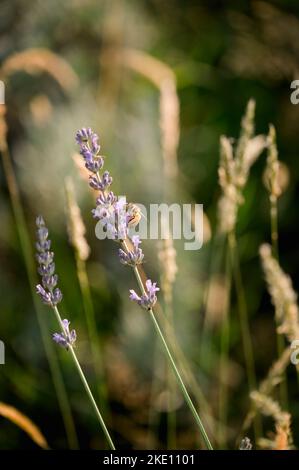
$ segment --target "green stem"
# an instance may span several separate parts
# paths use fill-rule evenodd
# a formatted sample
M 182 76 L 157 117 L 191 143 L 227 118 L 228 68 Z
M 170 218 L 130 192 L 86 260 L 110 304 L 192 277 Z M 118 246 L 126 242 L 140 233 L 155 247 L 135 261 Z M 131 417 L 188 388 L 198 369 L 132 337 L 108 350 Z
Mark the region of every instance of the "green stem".
M 279 262 L 279 256 L 278 233 L 278 216 L 277 199 L 274 195 L 270 195 L 270 210 L 271 228 L 271 232 L 272 252 L 275 259 Z M 282 405 L 287 411 L 288 407 L 288 396 L 287 375 L 285 370 L 283 374 L 283 379 L 279 385 L 280 397 Z M 278 357 L 280 357 L 284 351 L 285 345 L 282 335 L 277 333 L 278 324 L 277 319 L 277 314 L 275 315 L 276 325 L 276 331 L 277 349 Z
M 87 394 L 89 398 L 93 408 L 100 423 L 102 429 L 110 447 L 113 450 L 115 450 L 115 447 L 111 437 L 96 403 L 85 376 L 83 372 L 72 345 L 69 345 L 69 350 L 71 354 L 72 358 L 84 387 Z M 64 326 L 57 306 L 54 306 L 53 309 L 62 332 L 65 332 Z
M 169 392 L 168 400 L 167 404 L 168 408 L 167 413 L 167 449 L 176 449 L 176 414 L 175 410 L 170 411 L 172 404 L 173 396 L 172 391 L 176 385 L 174 377 L 167 361 L 166 364 L 162 363 L 158 348 L 157 338 L 155 336 L 153 360 L 154 368 L 154 373 L 151 386 L 150 399 L 151 405 L 149 411 L 149 417 L 148 421 L 150 430 L 148 439 L 149 449 L 153 449 L 154 442 L 153 444 L 152 432 L 157 431 L 159 423 L 157 417 L 154 401 L 160 389 L 160 378 L 162 375 L 161 369 L 166 370 L 166 376 L 167 388 Z M 174 325 L 169 323 L 166 327 L 169 333 L 169 336 L 166 333 L 166 337 L 170 336 L 170 328 Z M 168 322 L 169 318 L 167 314 Z
M 206 342 L 205 338 L 209 332 L 208 323 L 208 304 L 210 296 L 213 275 L 218 272 L 223 256 L 224 249 L 225 247 L 224 238 L 215 233 L 211 241 L 210 252 L 207 268 L 206 267 L 207 279 L 208 279 L 206 288 L 204 289 L 204 293 L 202 302 L 201 309 L 204 315 L 201 331 L 201 345 L 200 356 L 204 357 L 206 353 Z M 210 347 L 210 344 L 207 345 Z
M 199 429 L 203 439 L 206 445 L 209 450 L 213 450 L 213 448 L 200 418 L 191 399 L 180 374 L 177 368 L 171 353 L 169 349 L 163 334 L 157 321 L 155 317 L 154 312 L 150 308 L 149 313 L 154 325 L 157 334 L 162 344 L 167 358 L 173 370 L 175 376 L 179 385 L 186 402 L 194 418 Z M 146 293 L 142 280 L 138 271 L 137 267 L 134 267 L 134 272 L 140 289 L 143 294 L 147 294 Z
M 271 197 L 270 195 L 270 207 L 271 229 L 271 238 L 272 244 L 273 256 L 279 261 L 278 237 L 278 217 L 277 202 L 277 198 L 275 197 Z
M 206 445 L 209 450 L 213 450 L 213 448 L 208 437 L 204 427 L 190 397 L 175 363 L 172 356 L 159 325 L 155 317 L 153 310 L 151 309 L 149 312 L 154 325 L 156 331 L 161 342 L 163 346 L 167 357 L 172 367 L 174 373 L 182 392 L 188 406 L 191 411 Z
M 166 364 L 166 375 L 167 387 L 169 391 L 168 399 L 167 420 L 167 448 L 172 450 L 176 448 L 176 412 L 173 406 L 175 400 L 176 386 L 175 379 L 170 368 L 168 364 Z M 172 303 L 172 298 L 168 299 L 165 299 L 165 314 L 168 320 L 168 329 L 170 330 L 170 328 L 174 329 L 174 323 Z M 169 337 L 170 331 L 166 331 L 166 337 Z
M 213 435 L 214 440 L 216 440 L 215 431 L 216 425 L 218 424 L 212 415 L 211 407 L 204 395 L 195 377 L 195 375 L 186 356 L 178 343 L 173 330 L 172 325 L 169 325 L 168 320 L 165 315 L 163 317 L 163 312 L 159 310 L 159 313 L 163 328 L 165 330 L 168 343 L 169 343 L 177 364 L 179 364 L 181 372 L 184 378 L 185 383 L 187 383 L 189 388 L 194 396 L 196 400 L 197 406 L 202 410 L 202 414 L 204 413 L 206 422 L 209 429 L 209 433 Z M 159 304 L 157 304 L 157 309 L 159 308 Z
M 253 347 L 251 338 L 248 315 L 247 306 L 240 265 L 237 248 L 237 244 L 234 231 L 229 234 L 229 247 L 231 255 L 231 260 L 233 268 L 233 275 L 235 284 L 237 299 L 241 330 L 247 377 L 250 391 L 256 389 L 257 383 L 255 371 Z M 259 414 L 254 421 L 254 430 L 256 439 L 261 436 L 261 422 Z
M 227 246 L 225 264 L 225 278 L 227 295 L 225 308 L 221 332 L 221 342 L 220 365 L 220 370 L 219 374 L 220 378 L 219 403 L 219 442 L 223 448 L 226 448 L 226 432 L 228 413 L 228 375 L 227 373 L 228 369 L 230 334 L 230 308 L 231 288 L 232 274 L 229 245 Z
M 68 442 L 70 448 L 74 449 L 78 449 L 78 442 L 74 423 L 60 368 L 52 343 L 48 335 L 48 328 L 46 324 L 46 319 L 35 292 L 35 287 L 37 283 L 31 243 L 26 224 L 25 217 L 18 186 L 13 167 L 11 161 L 11 157 L 6 144 L 1 150 L 4 171 L 7 182 L 8 189 L 11 201 L 13 213 L 23 256 L 28 279 L 31 291 L 32 299 L 35 309 L 43 343 L 59 405 L 60 408 Z

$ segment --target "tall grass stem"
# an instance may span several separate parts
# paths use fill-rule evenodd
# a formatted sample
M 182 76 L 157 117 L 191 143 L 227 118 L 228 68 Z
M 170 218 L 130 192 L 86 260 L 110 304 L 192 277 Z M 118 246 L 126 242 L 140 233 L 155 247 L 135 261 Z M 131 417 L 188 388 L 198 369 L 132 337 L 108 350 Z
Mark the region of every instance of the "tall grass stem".
M 228 414 L 228 365 L 229 357 L 230 335 L 230 307 L 232 276 L 232 262 L 228 240 L 225 259 L 225 277 L 227 297 L 222 325 L 221 334 L 220 357 L 220 368 L 219 375 L 220 379 L 219 402 L 219 441 L 221 448 L 225 448 L 227 443 L 226 433 Z
M 229 233 L 229 246 L 231 257 L 233 276 L 236 291 L 238 308 L 240 320 L 241 331 L 247 378 L 250 391 L 256 390 L 257 384 L 252 341 L 250 331 L 248 313 L 245 293 L 240 265 L 240 262 L 238 254 L 237 243 L 234 231 Z M 260 416 L 256 415 L 254 422 L 254 431 L 256 440 L 262 435 L 262 428 Z
M 278 214 L 277 199 L 274 195 L 270 195 L 270 208 L 271 230 L 271 236 L 272 252 L 275 259 L 279 262 L 279 254 L 278 231 Z M 285 370 L 283 373 L 283 379 L 279 385 L 280 397 L 281 402 L 284 409 L 287 410 L 288 408 L 288 394 L 287 375 Z M 278 357 L 282 356 L 285 346 L 283 336 L 276 332 L 277 348 Z M 278 327 L 277 320 L 276 322 L 276 327 Z

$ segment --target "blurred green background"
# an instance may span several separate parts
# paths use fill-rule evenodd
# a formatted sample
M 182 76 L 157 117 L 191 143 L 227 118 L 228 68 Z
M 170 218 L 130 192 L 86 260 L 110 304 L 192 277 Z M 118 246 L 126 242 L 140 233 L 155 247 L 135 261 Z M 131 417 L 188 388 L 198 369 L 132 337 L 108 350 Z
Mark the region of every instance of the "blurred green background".
M 281 264 L 292 277 L 295 289 L 299 289 L 299 260 L 297 212 L 298 196 L 298 129 L 299 107 L 290 103 L 290 82 L 299 77 L 299 4 L 291 0 L 271 1 L 89 0 L 0 0 L 0 65 L 5 64 L 15 53 L 34 48 L 48 49 L 58 55 L 61 62 L 54 63 L 35 52 L 12 66 L 13 71 L 5 81 L 8 140 L 32 243 L 35 235 L 35 215 L 42 213 L 50 229 L 61 288 L 64 294 L 63 313 L 69 317 L 78 334 L 78 354 L 92 386 L 96 387 L 73 250 L 68 241 L 64 187 L 65 176 L 73 177 L 91 251 L 87 266 L 107 382 L 108 408 L 107 421 L 120 448 L 163 448 L 167 446 L 167 372 L 146 314 L 128 301 L 128 290 L 134 287 L 133 273 L 119 265 L 115 243 L 96 240 L 91 212 L 94 202 L 72 159 L 76 149 L 74 138 L 76 129 L 90 125 L 99 133 L 107 167 L 114 177 L 114 191 L 143 204 L 165 200 L 203 203 L 206 216 L 206 242 L 199 252 L 183 251 L 183 242 L 176 241 L 178 271 L 174 289 L 174 321 L 178 340 L 216 419 L 218 414 L 219 340 L 221 318 L 221 277 L 224 269 L 220 242 L 213 239 L 217 226 L 219 138 L 222 133 L 237 138 L 246 104 L 251 97 L 256 100 L 256 133 L 267 133 L 269 122 L 276 126 L 279 157 L 288 167 L 290 175 L 288 188 L 279 201 L 279 236 Z M 0 283 L 1 295 L 0 338 L 6 345 L 6 365 L 0 367 L 0 401 L 12 405 L 32 419 L 40 428 L 52 448 L 69 448 L 33 304 L 4 172 L 0 166 Z M 264 153 L 252 169 L 237 227 L 242 270 L 249 312 L 258 379 L 263 379 L 276 355 L 274 313 L 265 286 L 258 256 L 259 244 L 270 239 L 268 195 L 261 181 L 266 161 Z M 177 155 L 179 172 L 175 182 L 166 190 L 160 130 L 159 91 L 154 81 L 164 77 L 163 63 L 166 67 L 166 77 L 175 75 L 180 106 L 180 137 Z M 236 448 L 249 403 L 237 310 L 233 295 L 229 376 L 228 442 L 230 448 Z M 74 418 L 80 449 L 104 448 L 105 444 L 67 353 L 55 346 Z M 197 448 L 198 438 L 188 411 L 177 391 L 172 404 L 176 412 L 176 447 Z M 28 449 L 37 448 L 24 432 L 0 416 L 0 449 Z M 289 367 L 289 409 L 292 415 L 295 444 L 299 444 L 298 390 L 295 371 Z M 160 272 L 156 242 L 146 240 L 143 245 L 147 261 L 145 267 L 151 278 L 159 280 Z M 212 278 L 220 286 L 208 311 L 203 307 L 206 288 Z M 159 65 L 141 59 L 137 66 L 128 51 L 141 51 L 160 61 Z M 42 308 L 50 334 L 57 329 L 51 310 Z M 203 335 L 204 315 L 210 317 Z M 265 433 L 273 428 L 271 421 L 265 428 Z

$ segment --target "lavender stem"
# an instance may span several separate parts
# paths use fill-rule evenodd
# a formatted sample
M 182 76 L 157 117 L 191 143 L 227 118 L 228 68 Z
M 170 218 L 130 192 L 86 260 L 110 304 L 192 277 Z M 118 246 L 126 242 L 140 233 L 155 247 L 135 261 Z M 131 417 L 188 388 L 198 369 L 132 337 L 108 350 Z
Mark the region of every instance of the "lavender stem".
M 115 446 L 103 419 L 89 386 L 83 371 L 77 357 L 73 347 L 70 343 L 67 349 L 70 351 L 72 358 L 82 382 L 88 396 L 94 409 L 103 431 L 111 449 L 115 451 Z M 58 322 L 63 332 L 65 329 L 57 306 L 53 306 L 53 309 L 56 316 Z
M 165 353 L 169 361 L 182 392 L 188 406 L 199 428 L 201 434 L 204 440 L 206 445 L 209 450 L 213 450 L 213 448 L 206 432 L 203 424 L 197 412 L 181 376 L 178 370 L 172 355 L 163 334 L 156 318 L 154 314 L 153 309 L 150 309 L 149 312 L 154 325 L 156 331 L 159 337 L 164 348 Z M 137 267 L 135 266 L 133 269 L 137 281 L 141 291 L 144 294 L 146 294 L 145 288 L 140 275 Z M 125 241 L 123 243 L 126 248 Z

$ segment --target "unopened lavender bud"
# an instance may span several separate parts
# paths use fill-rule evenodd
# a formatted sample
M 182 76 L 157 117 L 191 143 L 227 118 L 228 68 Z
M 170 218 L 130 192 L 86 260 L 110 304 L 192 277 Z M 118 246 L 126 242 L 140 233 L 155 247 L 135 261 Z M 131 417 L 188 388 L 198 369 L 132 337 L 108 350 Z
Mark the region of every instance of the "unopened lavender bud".
M 49 275 L 51 276 L 44 275 L 42 278 L 42 283 L 45 289 L 47 289 L 50 291 L 54 290 L 53 289 L 57 284 L 58 280 L 58 276 L 56 274 L 54 275 Z
M 52 303 L 51 296 L 39 283 L 36 287 L 36 291 L 37 293 L 41 298 L 44 304 L 51 305 Z
M 97 159 L 90 161 L 86 161 L 85 165 L 88 170 L 94 173 L 96 173 L 100 170 L 101 170 L 104 164 L 103 158 L 102 157 L 98 157 Z
M 101 190 L 102 186 L 101 182 L 100 182 L 96 176 L 91 176 L 90 174 L 89 179 L 89 183 L 90 187 L 96 190 Z
M 48 236 L 48 231 L 46 227 L 42 227 L 38 228 L 38 238 L 42 241 L 46 240 Z
M 102 176 L 101 180 L 99 184 L 99 188 L 101 191 L 105 191 L 112 183 L 113 180 L 108 171 L 105 171 Z
M 40 264 L 40 265 L 38 269 L 38 273 L 42 276 L 50 276 L 54 274 L 55 270 L 55 263 L 52 263 L 48 264 Z
M 49 250 L 51 246 L 51 240 L 40 240 L 40 241 L 36 243 L 36 247 L 39 252 L 44 252 Z
M 82 129 L 77 131 L 76 136 L 76 141 L 79 145 L 88 141 L 88 139 L 92 137 L 93 133 L 91 129 L 92 128 L 82 128 Z
M 99 141 L 99 137 L 94 133 L 91 138 L 90 141 L 90 143 L 91 149 L 95 156 L 99 153 L 100 149 Z
M 52 294 L 52 302 L 55 306 L 56 305 L 61 302 L 61 301 L 63 297 L 61 290 L 58 288 L 54 289 L 54 290 Z
M 43 264 L 47 265 L 53 262 L 54 254 L 53 252 L 45 251 L 47 252 L 39 253 L 36 256 L 36 258 L 39 264 Z
M 108 193 L 101 193 L 99 197 L 96 200 L 96 202 L 97 206 L 109 208 L 111 206 L 117 201 L 117 199 L 113 192 L 111 191 Z
M 36 221 L 37 228 L 38 227 L 46 226 L 45 225 L 45 223 L 43 218 L 41 215 L 37 216 Z

